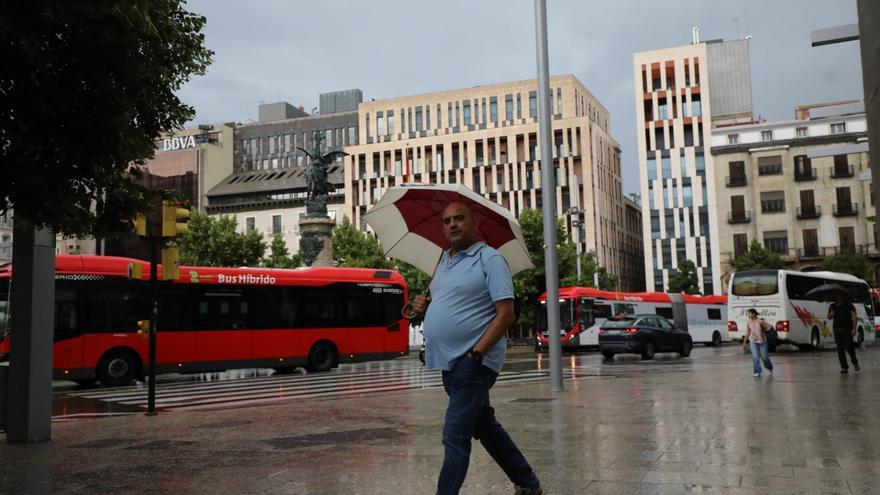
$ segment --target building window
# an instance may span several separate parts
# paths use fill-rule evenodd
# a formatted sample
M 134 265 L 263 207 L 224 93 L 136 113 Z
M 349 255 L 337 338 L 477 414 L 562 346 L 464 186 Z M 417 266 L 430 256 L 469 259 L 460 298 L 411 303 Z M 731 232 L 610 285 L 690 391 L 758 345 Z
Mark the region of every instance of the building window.
M 270 136 L 268 139 L 268 148 L 269 148 L 268 152 L 271 154 L 275 153 L 275 136 Z
M 471 116 L 471 102 L 466 100 L 463 104 L 463 111 L 464 125 L 472 125 Z
M 733 145 L 738 144 L 739 140 L 739 135 L 737 134 L 730 134 L 726 137 L 728 138 L 728 143 L 729 145 Z
M 739 257 L 743 255 L 747 252 L 748 248 L 748 235 L 744 233 L 739 234 L 733 234 L 734 254 L 734 259 Z
M 356 140 L 355 127 L 350 125 L 347 129 L 347 135 L 348 139 L 347 144 L 350 145 L 354 145 L 356 144 Z
M 284 145 L 285 151 L 289 151 L 292 149 L 291 144 L 291 136 L 289 133 L 284 135 Z
M 668 106 L 665 100 L 663 101 L 658 103 L 658 119 L 661 120 L 666 120 L 669 118 L 668 115 Z
M 509 94 L 505 96 L 505 102 L 506 120 L 513 120 L 514 111 L 513 100 L 513 95 Z
M 332 140 L 333 136 L 333 131 L 332 129 L 329 129 L 325 130 L 325 140 L 324 138 L 325 144 L 325 149 L 329 148 L 333 146 Z
M 788 254 L 788 244 L 787 231 L 781 230 L 783 231 L 766 231 L 763 233 L 764 239 L 764 245 L 766 249 L 777 254 L 786 255 Z
M 282 215 L 272 215 L 272 234 L 275 235 L 281 234 L 282 228 Z
M 695 117 L 701 116 L 701 100 L 697 100 L 692 102 L 692 115 Z
M 807 127 L 797 127 L 796 130 L 796 137 L 799 138 L 804 138 L 808 137 L 808 132 Z
M 529 93 L 529 113 L 530 117 L 534 118 L 538 118 L 537 103 L 537 98 L 536 93 L 537 92 L 533 91 Z
M 556 114 L 562 115 L 560 114 L 564 113 L 562 111 L 562 93 L 561 88 L 557 88 L 556 91 Z
M 758 172 L 760 176 L 769 175 L 778 175 L 783 173 L 782 164 L 782 157 L 777 155 L 778 156 L 762 157 L 758 158 Z
M 394 112 L 390 110 L 389 110 L 386 115 L 387 121 L 387 134 L 392 136 L 395 132 Z
M 367 136 L 368 140 L 371 136 L 370 117 L 369 113 L 368 112 L 365 117 L 366 138 Z M 303 139 L 303 147 L 305 147 L 305 139 Z
M 656 180 L 657 176 L 656 159 L 652 157 L 647 159 L 647 170 L 648 180 Z
M 497 124 L 498 118 L 497 97 L 490 97 L 490 121 Z
M 416 107 L 415 114 L 416 123 L 415 126 L 415 130 L 420 131 L 424 130 L 424 125 L 423 118 L 422 107 Z
M 245 220 L 245 228 L 246 232 L 250 232 L 255 230 L 255 218 L 253 217 L 247 217 Z
M 382 136 L 386 134 L 385 121 L 383 112 L 377 112 L 376 114 L 377 136 Z
M 761 205 L 762 213 L 770 213 L 785 212 L 785 204 L 784 191 L 773 191 L 769 192 L 761 192 Z
M 772 141 L 773 137 L 772 130 L 764 130 L 762 131 L 761 132 L 761 140 L 765 142 Z
M 840 123 L 832 123 L 830 127 L 831 131 L 831 134 L 842 134 L 846 132 L 845 125 L 846 124 L 842 122 Z

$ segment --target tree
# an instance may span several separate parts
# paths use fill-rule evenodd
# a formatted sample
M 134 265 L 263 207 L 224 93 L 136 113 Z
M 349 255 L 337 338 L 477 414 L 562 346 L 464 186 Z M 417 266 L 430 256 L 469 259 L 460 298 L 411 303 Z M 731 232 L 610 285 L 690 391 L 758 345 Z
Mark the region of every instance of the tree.
M 341 266 L 352 267 L 382 268 L 386 269 L 392 268 L 392 264 L 384 255 L 384 251 L 374 236 L 368 233 L 358 230 L 346 215 L 340 224 L 334 225 L 332 236 L 333 257 Z
M 581 260 L 582 274 L 579 281 L 577 278 L 576 269 L 574 274 L 563 279 L 560 284 L 562 286 L 572 286 L 595 287 L 595 279 L 594 275 L 598 271 L 598 279 L 599 284 L 598 288 L 602 290 L 616 290 L 619 285 L 619 281 L 618 277 L 610 275 L 605 266 L 597 267 L 598 263 L 595 257 L 592 253 L 586 253 L 581 255 Z
M 189 232 L 180 238 L 179 244 L 181 263 L 190 265 L 207 266 L 258 266 L 266 250 L 266 244 L 263 240 L 262 234 L 255 230 L 245 233 L 237 233 L 237 220 L 233 217 L 225 215 L 211 217 L 194 211 L 188 223 Z
M 865 280 L 869 285 L 873 286 L 874 282 L 873 271 L 865 256 L 853 253 L 845 253 L 826 257 L 819 265 L 819 270 L 845 273 L 850 274 Z
M 667 292 L 672 293 L 684 293 L 694 295 L 700 294 L 700 289 L 696 266 L 691 260 L 681 260 L 674 274 L 670 277 Z
M 186 11 L 180 0 L 75 2 L 62 0 L 8 0 L 0 11 L 0 59 L 4 60 L 0 84 L 0 162 L 4 171 L 0 186 L 0 209 L 14 208 L 16 217 L 70 235 L 103 235 L 131 230 L 131 218 L 145 210 L 150 193 L 133 182 L 130 174 L 138 176 L 138 166 L 154 155 L 156 139 L 164 132 L 182 127 L 195 113 L 174 94 L 193 75 L 204 74 L 213 53 L 205 48 L 202 30 L 206 19 Z
M 278 235 L 273 238 L 269 248 L 270 252 L 268 256 L 262 260 L 263 266 L 270 268 L 295 268 L 301 265 L 301 259 L 298 252 L 291 256 L 282 236 Z
M 539 210 L 526 208 L 521 212 L 519 220 L 528 251 L 536 268 L 517 273 L 514 277 L 514 285 L 516 296 L 516 302 L 520 310 L 519 324 L 527 326 L 534 325 L 537 311 L 539 307 L 538 298 L 546 289 L 544 251 L 543 218 Z M 556 228 L 559 279 L 569 282 L 576 278 L 576 249 L 570 238 L 566 235 L 562 219 L 557 219 Z
M 758 240 L 753 240 L 750 245 L 746 253 L 738 257 L 734 261 L 734 267 L 736 271 L 760 269 L 780 269 L 784 267 L 784 262 L 780 256 L 765 249 Z

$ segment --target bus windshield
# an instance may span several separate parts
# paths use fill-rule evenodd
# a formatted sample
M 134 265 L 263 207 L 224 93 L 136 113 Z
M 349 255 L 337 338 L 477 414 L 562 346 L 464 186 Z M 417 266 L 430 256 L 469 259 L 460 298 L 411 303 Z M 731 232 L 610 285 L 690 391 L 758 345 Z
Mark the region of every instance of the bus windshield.
M 735 273 L 732 286 L 732 294 L 738 296 L 763 296 L 777 294 L 779 290 L 778 283 L 778 272 L 775 270 L 769 271 L 748 271 Z

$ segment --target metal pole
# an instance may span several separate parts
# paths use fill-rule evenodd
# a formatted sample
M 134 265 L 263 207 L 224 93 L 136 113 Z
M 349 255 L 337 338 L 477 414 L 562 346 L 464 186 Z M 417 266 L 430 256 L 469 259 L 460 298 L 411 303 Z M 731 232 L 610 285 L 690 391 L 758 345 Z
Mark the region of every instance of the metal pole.
M 554 166 L 552 155 L 552 134 L 549 91 L 549 73 L 546 20 L 546 0 L 535 0 L 536 39 L 538 83 L 538 104 L 540 132 L 542 192 L 542 204 L 545 250 L 545 264 L 547 327 L 549 342 L 549 352 L 551 387 L 552 391 L 563 391 L 561 364 L 561 347 L 559 293 L 558 260 L 556 245 L 556 200 Z
M 156 394 L 155 383 L 156 349 L 157 315 L 158 315 L 157 250 L 158 241 L 156 237 L 151 237 L 150 242 L 151 248 L 150 271 L 150 287 L 151 309 L 149 340 L 148 410 L 146 416 L 154 416 L 157 414 L 155 404 Z

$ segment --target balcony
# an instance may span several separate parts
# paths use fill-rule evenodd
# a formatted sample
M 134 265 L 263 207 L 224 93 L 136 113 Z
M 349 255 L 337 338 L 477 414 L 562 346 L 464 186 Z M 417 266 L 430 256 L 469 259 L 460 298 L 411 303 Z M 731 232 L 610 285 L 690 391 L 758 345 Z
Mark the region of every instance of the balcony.
M 751 211 L 733 211 L 728 213 L 728 224 L 738 224 L 749 223 L 751 220 Z
M 844 178 L 850 178 L 854 176 L 854 172 L 853 165 L 849 164 L 846 166 L 836 166 L 831 169 L 831 178 L 835 179 Z
M 858 216 L 858 203 L 843 203 L 841 204 L 833 204 L 833 215 L 836 217 L 841 217 Z
M 817 176 L 816 175 L 816 170 L 812 168 L 807 170 L 795 171 L 795 181 L 798 182 L 809 181 L 816 180 Z
M 813 219 L 821 217 L 821 206 L 811 205 L 813 206 L 801 207 L 797 207 L 797 219 Z
M 732 176 L 727 176 L 725 181 L 727 187 L 741 187 L 747 185 L 747 177 L 744 175 L 736 175 Z
M 825 248 L 821 248 L 817 245 L 809 245 L 802 248 L 797 249 L 797 254 L 799 259 L 812 258 L 824 258 L 825 254 L 824 253 Z

